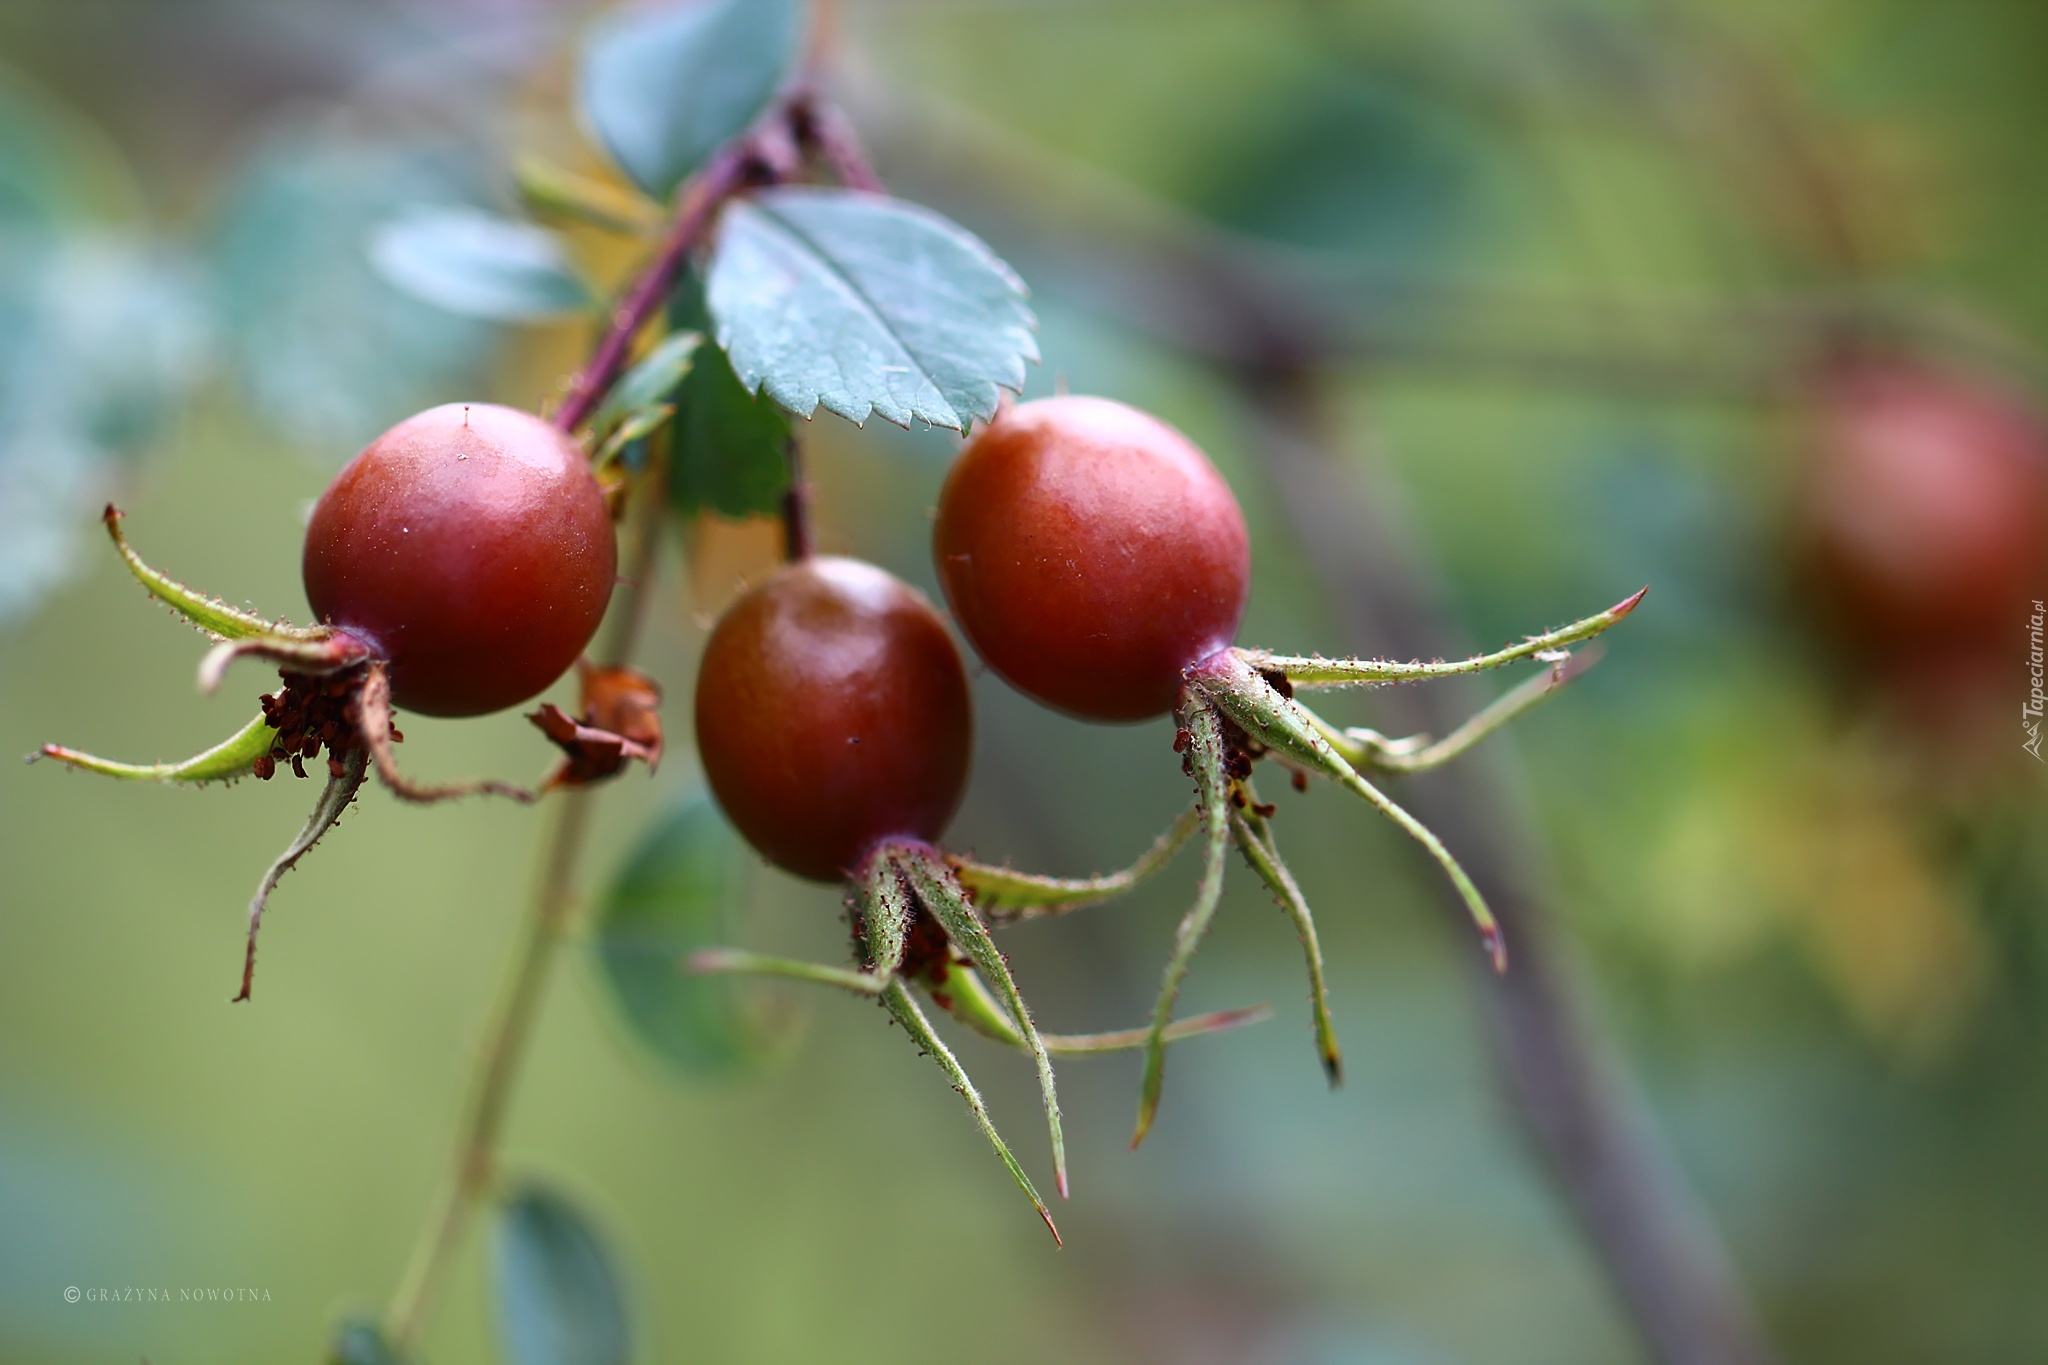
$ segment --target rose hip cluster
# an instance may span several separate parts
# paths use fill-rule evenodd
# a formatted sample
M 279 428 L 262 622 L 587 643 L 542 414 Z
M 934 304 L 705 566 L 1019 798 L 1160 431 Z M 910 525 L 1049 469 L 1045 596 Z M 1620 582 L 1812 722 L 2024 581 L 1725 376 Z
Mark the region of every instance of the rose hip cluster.
M 696 733 L 708 784 L 736 827 L 766 859 L 803 878 L 849 884 L 857 963 L 851 970 L 719 948 L 694 955 L 694 969 L 810 980 L 878 998 L 950 1076 L 993 1146 L 1050 1226 L 1045 1204 L 991 1125 L 976 1092 L 909 992 L 912 984 L 972 1029 L 1031 1052 L 1038 1065 L 1061 1194 L 1067 1187 L 1050 1053 L 1142 1048 L 1146 1059 L 1135 1146 L 1155 1115 L 1168 1043 L 1263 1016 L 1251 1010 L 1173 1022 L 1174 1000 L 1219 901 L 1227 849 L 1233 844 L 1293 918 L 1307 954 L 1317 1048 L 1333 1085 L 1341 1075 L 1313 919 L 1278 849 L 1252 774 L 1262 758 L 1282 764 L 1297 787 L 1321 776 L 1365 799 L 1425 845 L 1467 901 L 1498 967 L 1506 964 L 1499 931 L 1475 887 L 1440 841 L 1365 776 L 1415 772 L 1448 760 L 1538 702 L 1569 677 L 1564 649 L 1617 623 L 1641 598 L 1485 656 L 1446 664 L 1287 656 L 1233 646 L 1250 587 L 1250 541 L 1235 496 L 1200 449 L 1159 419 L 1104 398 L 1064 397 L 1008 407 L 967 443 L 942 489 L 934 529 L 934 562 L 956 624 L 991 668 L 1025 695 L 1085 721 L 1128 722 L 1175 715 L 1175 747 L 1196 787 L 1194 804 L 1133 867 L 1099 877 L 1055 879 L 988 865 L 935 848 L 966 788 L 971 726 L 965 669 L 938 614 L 916 591 L 875 566 L 838 558 L 801 559 L 750 589 L 719 620 L 705 649 L 696 696 Z M 1196 900 L 1178 928 L 1152 1018 L 1138 1030 L 1080 1037 L 1040 1033 L 988 928 L 1077 909 L 1132 889 L 1199 833 L 1205 860 Z M 1400 682 L 1469 672 L 1527 658 L 1549 666 L 1448 736 L 1399 738 L 1330 725 L 1294 699 L 1296 688 Z
M 1146 1061 L 1134 1146 L 1154 1119 L 1168 1044 L 1265 1018 L 1260 1008 L 1173 1019 L 1175 999 L 1219 902 L 1227 851 L 1234 846 L 1292 918 L 1306 953 L 1316 1047 L 1332 1084 L 1341 1073 L 1314 923 L 1253 784 L 1259 762 L 1278 762 L 1297 786 L 1321 776 L 1390 816 L 1434 856 L 1467 902 L 1498 965 L 1506 959 L 1491 913 L 1449 851 L 1367 776 L 1411 773 L 1448 760 L 1539 701 L 1568 677 L 1563 649 L 1618 622 L 1639 599 L 1474 660 L 1408 663 L 1279 655 L 1234 645 L 1250 587 L 1250 539 L 1233 493 L 1197 446 L 1158 419 L 1106 399 L 1065 397 L 1008 407 L 967 442 L 940 495 L 932 552 L 956 624 L 994 671 L 1023 693 L 1083 721 L 1132 722 L 1173 714 L 1175 751 L 1195 786 L 1194 803 L 1131 868 L 1093 878 L 1046 877 L 982 863 L 937 847 L 964 794 L 973 739 L 967 674 L 946 623 L 922 595 L 873 564 L 803 551 L 726 610 L 705 646 L 695 697 L 695 736 L 709 787 L 739 832 L 770 862 L 804 879 L 847 885 L 856 962 L 847 969 L 717 948 L 693 955 L 690 968 L 829 983 L 879 1001 L 946 1073 L 998 1155 L 1051 1228 L 1051 1215 L 912 990 L 970 1029 L 1033 1057 L 1046 1110 L 1057 1189 L 1069 1188 L 1051 1055 L 1141 1050 Z M 261 914 L 276 883 L 341 817 L 373 769 L 396 796 L 420 803 L 486 791 L 523 801 L 660 759 L 659 689 L 641 673 L 585 660 L 617 572 L 612 517 L 583 445 L 555 424 L 500 406 L 457 403 L 423 412 L 378 437 L 338 475 L 312 511 L 302 564 L 314 626 L 267 620 L 194 592 L 149 567 L 128 545 L 112 507 L 105 520 L 120 555 L 149 592 L 215 640 L 199 671 L 207 691 L 245 654 L 275 664 L 285 684 L 235 737 L 182 763 L 129 766 L 51 745 L 42 754 L 90 771 L 131 779 L 193 783 L 294 770 L 326 751 L 328 779 L 302 832 L 266 872 L 250 905 L 240 1000 L 249 998 Z M 1107 1034 L 1041 1032 L 991 934 L 991 927 L 1102 902 L 1137 886 L 1193 840 L 1204 854 L 1196 898 L 1177 930 L 1153 1013 L 1143 1026 Z M 498 781 L 420 784 L 396 766 L 393 707 L 444 718 L 483 715 L 531 699 L 581 662 L 580 714 L 545 704 L 530 717 L 564 756 L 535 791 Z M 1296 701 L 1297 689 L 1419 680 L 1524 660 L 1550 665 L 1448 736 L 1398 738 L 1331 725 Z

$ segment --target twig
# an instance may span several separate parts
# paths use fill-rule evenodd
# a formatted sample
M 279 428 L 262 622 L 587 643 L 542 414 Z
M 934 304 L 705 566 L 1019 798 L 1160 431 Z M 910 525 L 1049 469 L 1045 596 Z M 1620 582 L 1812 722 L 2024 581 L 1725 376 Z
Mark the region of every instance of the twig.
M 792 435 L 786 439 L 786 455 L 790 483 L 782 501 L 781 512 L 784 530 L 784 552 L 786 561 L 792 563 L 811 557 L 814 551 L 814 539 L 810 506 L 811 489 L 807 481 L 799 441 Z
M 476 1207 L 488 1193 L 494 1177 L 498 1142 L 521 1061 L 539 1011 L 556 949 L 567 933 L 574 905 L 576 881 L 592 813 L 593 790 L 573 788 L 557 793 L 544 865 L 527 913 L 524 931 L 483 1043 L 449 1173 L 386 1317 L 387 1335 L 399 1357 L 409 1353 L 430 1314 Z M 622 581 L 622 594 L 601 658 L 622 665 L 630 654 L 644 617 L 665 518 L 657 513 L 640 519 L 633 576 Z M 642 489 L 642 496 L 658 502 L 658 489 Z
M 629 357 L 633 340 L 646 323 L 662 308 L 685 261 L 702 244 L 722 204 L 761 173 L 762 168 L 751 144 L 743 139 L 725 146 L 684 186 L 672 224 L 656 254 L 613 313 L 608 328 L 551 419 L 560 430 L 573 431 L 589 417 L 621 373 Z
M 556 954 L 572 915 L 577 877 L 591 818 L 594 791 L 573 788 L 557 793 L 542 871 L 527 912 L 523 933 L 484 1038 L 449 1172 L 386 1315 L 387 1337 L 400 1358 L 409 1354 L 428 1320 L 475 1209 L 491 1188 L 504 1119 Z M 554 421 L 567 431 L 601 400 L 619 373 L 632 338 L 658 307 L 682 262 L 705 231 L 718 204 L 755 174 L 748 153 L 736 143 L 720 152 L 684 193 L 675 223 L 660 252 L 628 296 Z M 634 543 L 598 657 L 610 664 L 624 664 L 635 650 L 651 595 L 666 518 L 659 470 L 638 488 Z
M 852 125 L 842 110 L 812 89 L 805 89 L 792 101 L 792 123 L 799 145 L 821 157 L 844 187 L 871 193 L 883 193 L 884 187 Z
M 589 822 L 592 792 L 572 788 L 558 795 L 544 868 L 527 916 L 523 937 L 484 1042 L 450 1172 L 386 1316 L 387 1336 L 398 1357 L 410 1355 L 433 1307 L 475 1207 L 489 1191 L 494 1176 L 497 1144 L 516 1075 L 536 1018 L 556 946 L 562 938 L 572 900 L 576 872 Z

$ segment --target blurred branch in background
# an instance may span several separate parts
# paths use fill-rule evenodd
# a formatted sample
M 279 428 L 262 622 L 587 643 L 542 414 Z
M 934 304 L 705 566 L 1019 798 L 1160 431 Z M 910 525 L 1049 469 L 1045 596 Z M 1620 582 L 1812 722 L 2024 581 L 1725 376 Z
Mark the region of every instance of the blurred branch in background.
M 1810 347 L 1841 322 L 1838 308 L 1818 302 L 1710 310 L 1593 306 L 1468 285 L 1394 280 L 1313 268 L 1184 216 L 1113 178 L 1064 160 L 955 106 L 914 107 L 869 85 L 857 92 L 861 117 L 920 179 L 950 177 L 953 192 L 1000 197 L 1001 219 L 1020 224 L 1031 247 L 1085 275 L 1085 295 L 1142 332 L 1200 355 L 1226 371 L 1254 420 L 1262 461 L 1353 650 L 1397 657 L 1453 657 L 1471 651 L 1446 610 L 1425 550 L 1403 525 L 1390 487 L 1358 485 L 1335 457 L 1340 448 L 1317 377 L 1319 367 L 1341 363 L 1419 362 L 1538 382 L 1573 382 L 1637 393 L 1751 399 L 1767 395 L 1784 350 L 1733 344 L 1761 333 L 1782 348 Z M 1511 971 L 1481 984 L 1502 1079 L 1656 1358 L 1677 1365 L 1756 1365 L 1772 1355 L 1720 1243 L 1658 1137 L 1616 1058 L 1588 1023 L 1566 947 L 1537 888 L 1544 882 L 1522 785 L 1497 745 L 1414 783 L 1413 806 L 1455 848 L 1498 913 L 1515 957 Z M 1443 735 L 1476 705 L 1471 689 L 1458 685 L 1385 692 L 1394 724 Z M 1416 313 L 1453 319 L 1420 331 L 1405 320 Z M 1080 205 L 1062 216 L 1046 215 L 1046 205 Z M 1483 315 L 1486 333 L 1459 339 Z M 1462 923 L 1463 907 L 1452 897 L 1443 904 Z
M 1939 295 L 1877 284 L 1789 290 L 1748 299 L 1685 297 L 1616 299 L 1467 278 L 1407 273 L 1253 239 L 1201 219 L 945 97 L 882 82 L 874 71 L 849 71 L 849 101 L 874 141 L 898 148 L 906 177 L 918 185 L 943 185 L 954 198 L 983 199 L 1022 248 L 1031 275 L 1086 299 L 1146 336 L 1227 367 L 1263 370 L 1298 362 L 1363 365 L 1534 387 L 1557 386 L 1645 399 L 1757 403 L 1783 396 L 1814 356 L 1848 335 L 1927 347 L 2036 381 L 2048 378 L 2040 353 L 2011 332 Z
M 1411 806 L 1454 847 L 1496 912 L 1515 960 L 1502 977 L 1479 972 L 1495 1053 L 1512 1096 L 1657 1358 L 1678 1365 L 1766 1361 L 1771 1353 L 1713 1231 L 1666 1151 L 1610 1049 L 1589 1026 L 1568 951 L 1537 888 L 1544 880 L 1521 781 L 1498 745 L 1416 780 L 1407 793 Z M 1309 371 L 1241 371 L 1233 375 L 1258 423 L 1263 461 L 1353 648 L 1400 657 L 1457 657 L 1470 642 L 1453 626 L 1420 545 L 1399 529 L 1398 502 L 1385 487 L 1359 488 L 1332 457 L 1338 448 Z M 1461 686 L 1397 689 L 1384 702 L 1405 729 L 1448 734 L 1476 690 Z M 1448 897 L 1444 909 L 1461 919 L 1462 905 Z

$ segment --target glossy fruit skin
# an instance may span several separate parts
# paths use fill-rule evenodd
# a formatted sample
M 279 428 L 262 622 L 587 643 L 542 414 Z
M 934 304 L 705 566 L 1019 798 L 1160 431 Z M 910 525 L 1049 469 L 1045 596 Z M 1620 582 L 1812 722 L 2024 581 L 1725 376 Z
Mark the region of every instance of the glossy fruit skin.
M 1230 644 L 1244 612 L 1250 581 L 1250 542 L 1237 499 L 1200 449 L 1171 427 L 1134 407 L 1096 397 L 1064 396 L 1021 404 L 1001 414 L 966 445 L 941 491 L 934 536 L 935 563 L 954 617 L 989 666 L 1020 691 L 1063 712 L 1098 721 L 1139 721 L 1171 711 L 1186 668 Z
M 1987 380 L 1910 358 L 1855 357 L 1835 361 L 1815 383 L 1809 402 L 1810 433 L 1796 503 L 1795 539 L 1802 580 L 1832 632 L 1850 653 L 1919 667 L 1986 651 L 2009 662 L 2048 567 L 2048 425 L 2020 399 Z
M 567 671 L 590 642 L 606 609 L 617 571 L 612 522 L 586 457 L 568 436 L 532 414 L 490 404 L 449 404 L 414 415 L 376 438 L 342 470 L 318 501 L 308 527 L 302 565 L 305 590 L 317 619 L 360 635 L 390 663 L 394 703 L 415 712 L 439 716 L 477 716 L 531 699 Z
M 849 875 L 878 842 L 895 836 L 935 841 L 950 821 L 964 793 L 971 758 L 972 718 L 967 681 L 958 648 L 925 597 L 882 569 L 851 558 L 817 557 L 786 566 L 735 601 L 716 625 L 704 651 L 696 689 L 695 723 L 700 758 L 713 794 L 739 831 L 768 860 L 800 877 L 831 883 Z

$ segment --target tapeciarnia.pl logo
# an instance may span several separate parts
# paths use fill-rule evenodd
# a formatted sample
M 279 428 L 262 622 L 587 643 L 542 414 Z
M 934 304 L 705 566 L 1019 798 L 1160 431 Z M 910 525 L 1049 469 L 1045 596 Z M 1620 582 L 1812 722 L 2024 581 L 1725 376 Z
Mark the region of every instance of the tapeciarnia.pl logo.
M 2028 662 L 2031 684 L 2030 694 L 2023 706 L 2023 727 L 2027 737 L 2023 743 L 2023 749 L 2038 761 L 2045 762 L 2042 752 L 2042 720 L 2048 697 L 2044 697 L 2044 620 L 2048 620 L 2048 608 L 2041 599 L 2033 602 L 2033 611 L 2029 625 L 2030 648 Z

